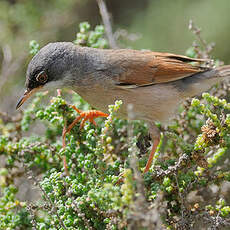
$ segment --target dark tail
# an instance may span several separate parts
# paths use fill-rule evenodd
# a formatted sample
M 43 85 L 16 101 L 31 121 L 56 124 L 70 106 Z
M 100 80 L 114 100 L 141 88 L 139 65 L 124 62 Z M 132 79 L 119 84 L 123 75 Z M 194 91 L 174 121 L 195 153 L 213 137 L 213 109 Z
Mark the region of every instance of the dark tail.
M 224 78 L 230 77 L 230 65 L 224 65 L 226 66 L 222 66 L 215 69 L 218 71 L 219 77 Z
M 207 91 L 214 85 L 220 82 L 229 77 L 230 79 L 230 65 L 226 65 L 224 66 L 218 67 L 214 69 L 207 70 L 203 72 L 198 73 L 191 76 L 178 81 L 177 83 L 177 87 L 181 88 L 185 97 L 190 97 L 198 95 L 202 93 L 203 92 Z

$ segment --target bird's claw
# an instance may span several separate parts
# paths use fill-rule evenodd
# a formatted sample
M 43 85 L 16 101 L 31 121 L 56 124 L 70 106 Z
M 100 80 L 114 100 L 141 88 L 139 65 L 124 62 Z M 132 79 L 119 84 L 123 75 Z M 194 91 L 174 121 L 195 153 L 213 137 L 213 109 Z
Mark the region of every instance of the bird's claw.
M 102 117 L 106 117 L 109 115 L 107 114 L 97 110 L 82 111 L 77 108 L 77 107 L 73 105 L 71 106 L 78 114 L 79 112 L 79 116 L 75 118 L 75 120 L 67 127 L 68 128 L 64 127 L 62 135 L 62 140 L 63 148 L 67 147 L 66 146 L 65 139 L 67 133 L 81 120 L 80 127 L 80 129 L 82 129 L 84 125 L 87 120 L 96 126 L 96 122 L 94 120 L 95 118 Z

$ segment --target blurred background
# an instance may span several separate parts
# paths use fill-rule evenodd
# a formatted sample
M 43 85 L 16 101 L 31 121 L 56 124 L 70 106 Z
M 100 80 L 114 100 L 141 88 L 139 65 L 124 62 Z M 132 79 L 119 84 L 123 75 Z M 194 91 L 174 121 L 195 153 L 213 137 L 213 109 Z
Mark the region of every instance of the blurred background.
M 117 36 L 123 34 L 126 38 L 121 37 L 119 46 L 137 49 L 150 49 L 155 51 L 172 52 L 182 54 L 191 46 L 195 37 L 188 28 L 189 20 L 192 19 L 202 30 L 202 36 L 208 42 L 215 42 L 216 45 L 212 54 L 214 58 L 218 58 L 226 63 L 230 63 L 230 50 L 229 46 L 230 30 L 230 4 L 229 0 L 223 0 L 219 1 L 213 0 L 176 0 L 172 1 L 166 0 L 107 0 L 106 2 L 108 9 L 111 14 L 114 32 Z M 96 0 L 0 0 L 0 110 L 12 114 L 16 113 L 15 108 L 16 103 L 19 97 L 23 92 L 25 77 L 25 73 L 27 65 L 32 56 L 29 53 L 29 44 L 30 40 L 36 40 L 42 46 L 50 42 L 61 41 L 73 41 L 78 30 L 79 23 L 83 21 L 88 21 L 91 25 L 93 29 L 95 25 L 102 23 Z

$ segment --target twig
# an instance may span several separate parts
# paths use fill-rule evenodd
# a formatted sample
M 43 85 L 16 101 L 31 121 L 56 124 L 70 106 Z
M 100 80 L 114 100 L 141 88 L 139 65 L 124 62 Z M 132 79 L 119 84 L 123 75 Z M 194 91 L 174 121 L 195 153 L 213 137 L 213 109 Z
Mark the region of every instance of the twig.
M 190 159 L 190 158 L 187 154 L 183 154 L 179 159 L 178 162 L 176 162 L 174 166 L 169 166 L 167 170 L 162 170 L 161 168 L 155 167 L 155 171 L 152 177 L 154 179 L 160 179 L 164 177 L 165 176 L 167 176 L 177 173 L 181 168 L 185 167 L 189 167 L 185 165 L 189 164 L 188 163 Z
M 177 187 L 178 191 L 179 199 L 180 197 L 181 207 L 181 217 L 180 222 L 181 222 L 180 224 L 184 226 L 188 226 L 187 227 L 189 226 L 189 223 L 188 225 L 189 221 L 187 217 L 187 215 L 185 215 L 187 210 L 186 209 L 185 204 L 185 200 L 183 195 L 181 194 L 178 180 L 177 175 L 176 173 L 174 174 Z M 190 220 L 191 222 L 191 219 Z
M 22 161 L 25 171 L 26 169 L 27 174 L 29 179 L 33 180 L 35 185 L 39 187 L 39 188 L 42 192 L 46 201 L 48 202 L 51 208 L 51 210 L 50 210 L 53 215 L 56 215 L 60 225 L 64 230 L 68 230 L 67 229 L 64 223 L 59 215 L 57 211 L 57 208 L 54 203 L 46 193 L 45 191 L 40 184 L 40 183 L 37 178 L 33 175 L 33 172 L 29 169 L 28 169 L 27 165 L 23 162 Z
M 229 227 L 230 225 L 230 219 L 228 218 L 224 218 L 220 216 L 220 211 L 218 212 L 216 216 L 214 216 L 210 215 L 206 210 L 204 213 L 200 215 L 207 224 L 211 224 L 211 228 L 208 229 L 212 230 L 216 230 L 223 229 L 228 229 L 223 227 Z
M 194 25 L 194 24 L 193 20 L 190 20 L 189 23 L 189 28 L 196 36 L 198 40 L 203 46 L 205 49 L 208 45 L 207 42 L 202 38 L 200 32 L 201 34 L 201 29 Z
M 189 30 L 193 32 L 197 39 L 200 44 L 200 45 L 195 42 L 193 45 L 197 54 L 199 58 L 210 59 L 210 60 L 207 64 L 211 67 L 215 66 L 214 65 L 214 63 L 211 58 L 210 54 L 213 50 L 215 46 L 215 43 L 211 43 L 209 44 L 202 38 L 201 33 L 201 29 L 196 26 L 192 20 L 190 20 L 189 23 Z
M 81 218 L 84 223 L 85 227 L 87 227 L 88 230 L 94 230 L 96 229 L 92 226 L 91 225 L 90 219 L 87 219 L 86 214 L 83 212 L 81 210 L 78 204 L 73 196 L 72 191 L 67 183 L 64 183 L 66 191 L 66 194 L 68 198 L 72 200 L 71 208 L 75 211 L 76 215 Z
M 98 5 L 102 19 L 103 23 L 105 27 L 106 36 L 107 36 L 109 43 L 110 47 L 115 49 L 119 47 L 117 45 L 115 39 L 113 35 L 112 28 L 109 15 L 106 5 L 104 1 L 105 0 L 97 0 Z
M 33 208 L 33 205 L 32 204 L 28 204 L 26 208 L 27 210 L 30 214 L 32 227 L 33 227 L 32 230 L 38 230 L 37 225 L 37 223 L 35 215 Z
M 83 212 L 81 212 L 80 207 L 79 209 L 78 205 L 76 201 L 73 201 L 72 206 L 71 206 L 74 210 L 78 216 L 79 217 L 82 219 L 84 223 L 87 228 L 87 229 L 92 230 L 96 229 L 95 228 L 91 226 L 90 222 L 86 217 L 85 213 Z
M 130 151 L 131 149 L 130 156 L 130 167 L 133 169 L 134 177 L 137 182 L 137 187 L 138 197 L 136 201 L 140 202 L 142 204 L 138 207 L 144 208 L 144 206 L 146 206 L 145 194 L 143 177 L 141 175 L 139 169 L 138 171 L 137 162 L 137 158 L 135 152 L 137 152 L 136 145 L 131 145 Z M 128 104 L 127 110 L 128 112 L 128 119 L 129 117 L 128 124 L 128 134 L 129 142 L 132 143 L 132 140 L 134 136 L 133 131 L 133 127 L 130 121 L 134 119 L 133 106 L 132 104 Z
M 145 194 L 145 187 L 143 178 L 139 170 L 138 171 L 137 158 L 135 152 L 137 152 L 136 145 L 131 144 L 130 148 L 130 167 L 132 168 L 134 176 L 136 183 L 136 189 L 135 191 L 136 195 L 130 212 L 128 215 L 128 230 L 137 229 L 156 229 L 160 230 L 163 229 L 161 220 L 160 215 L 165 209 L 161 203 L 163 197 L 160 193 L 155 201 L 152 209 L 149 209 L 149 205 L 146 199 Z M 128 134 L 129 142 L 131 143 L 134 136 L 133 128 L 130 122 L 128 124 Z M 128 112 L 128 116 L 129 120 L 134 120 L 133 105 L 129 104 L 127 108 Z

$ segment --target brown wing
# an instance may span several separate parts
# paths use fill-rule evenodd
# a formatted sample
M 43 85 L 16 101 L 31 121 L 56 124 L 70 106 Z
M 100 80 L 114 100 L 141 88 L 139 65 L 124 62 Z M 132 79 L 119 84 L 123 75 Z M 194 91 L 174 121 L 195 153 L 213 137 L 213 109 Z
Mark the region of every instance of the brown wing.
M 208 69 L 200 66 L 201 63 L 207 62 L 207 60 L 201 59 L 195 59 L 184 56 L 167 53 L 150 52 L 146 51 L 146 52 L 130 50 L 123 51 L 124 53 L 118 51 L 121 58 L 119 63 L 122 67 L 124 71 L 116 79 L 120 85 L 133 85 L 140 86 L 152 84 L 162 83 L 169 82 L 184 78 L 192 75 L 196 73 L 204 71 Z

